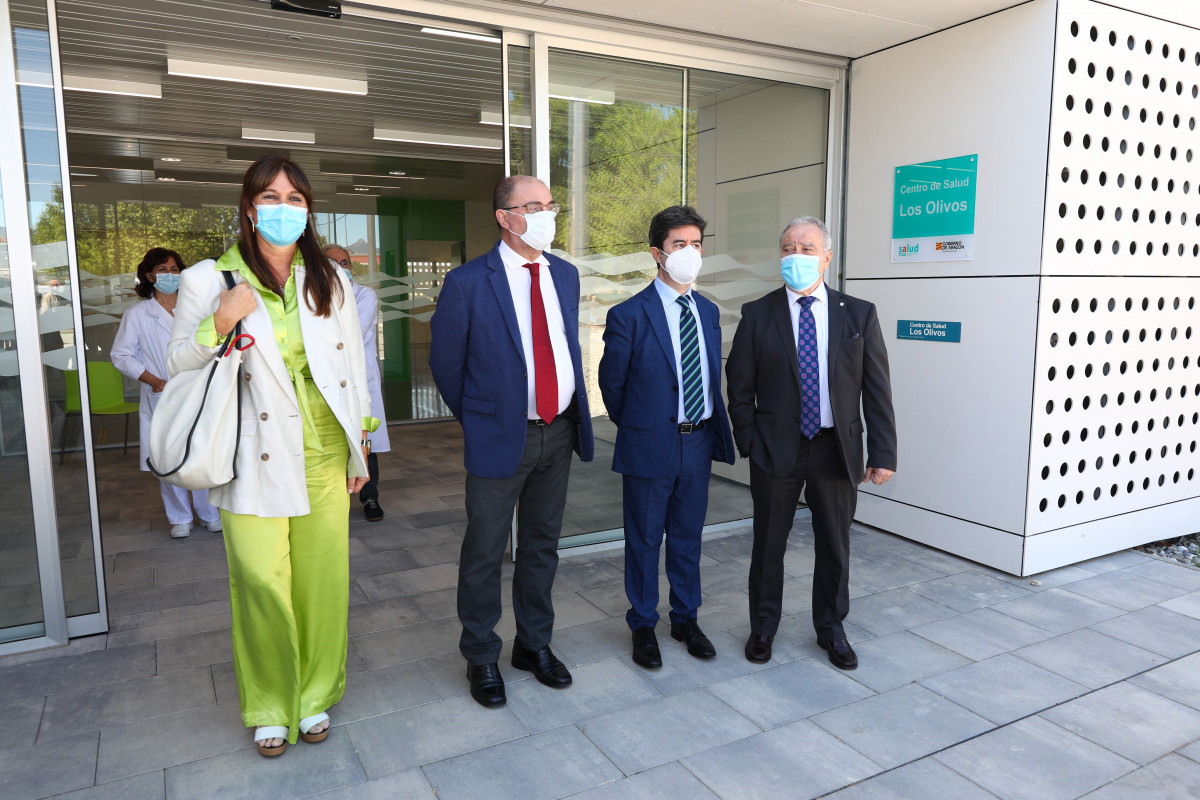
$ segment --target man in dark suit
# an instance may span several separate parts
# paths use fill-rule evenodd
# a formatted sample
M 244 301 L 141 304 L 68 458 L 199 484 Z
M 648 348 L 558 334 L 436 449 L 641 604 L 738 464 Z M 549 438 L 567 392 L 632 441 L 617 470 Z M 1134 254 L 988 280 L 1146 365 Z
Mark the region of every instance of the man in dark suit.
M 441 396 L 463 428 L 466 475 L 465 500 L 468 521 L 460 556 L 457 611 L 463 627 L 459 647 L 466 660 L 472 698 L 488 708 L 506 703 L 505 686 L 497 664 L 503 641 L 493 630 L 501 615 L 501 565 L 517 509 L 517 551 L 512 593 L 516 630 L 511 662 L 515 668 L 532 671 L 540 683 L 560 689 L 571 684 L 571 674 L 550 650 L 554 616 L 551 594 L 573 448 L 583 461 L 592 460 L 593 442 L 578 339 L 579 278 L 575 266 L 544 252 L 554 240 L 556 205 L 547 186 L 530 176 L 510 176 L 497 185 L 492 203 L 502 239 L 491 251 L 447 273 L 431 323 L 430 366 Z
M 781 614 L 784 553 L 801 489 L 811 512 L 815 539 L 812 614 L 819 644 L 837 668 L 856 669 L 857 657 L 847 641 L 842 622 L 848 612 L 849 529 L 856 507 L 858 482 L 870 481 L 878 486 L 891 478 L 896 468 L 897 448 L 887 355 L 874 304 L 826 288 L 822 279 L 832 257 L 831 237 L 823 222 L 811 216 L 793 220 L 781 235 L 781 273 L 786 285 L 744 306 L 726 366 L 730 416 L 739 453 L 750 458 L 751 488 L 754 509 L 753 546 L 749 580 L 750 633 L 744 653 L 754 664 L 769 661 Z M 868 439 L 865 473 L 862 438 L 865 419 Z
M 715 649 L 696 622 L 701 600 L 699 563 L 712 460 L 734 463 L 734 447 L 720 391 L 721 336 L 718 307 L 691 288 L 700 270 L 704 219 L 691 207 L 673 206 L 655 215 L 649 227 L 650 251 L 658 266 L 657 277 L 645 290 L 609 310 L 604 334 L 605 350 L 599 366 L 599 384 L 609 415 L 618 428 L 612 469 L 622 474 L 625 545 L 625 588 L 631 606 L 626 615 L 633 639 L 633 661 L 648 669 L 662 667 L 661 655 L 654 630 L 657 620 L 659 550 L 666 535 L 666 571 L 670 584 L 671 636 L 685 643 L 690 654 L 703 660 L 715 657 Z

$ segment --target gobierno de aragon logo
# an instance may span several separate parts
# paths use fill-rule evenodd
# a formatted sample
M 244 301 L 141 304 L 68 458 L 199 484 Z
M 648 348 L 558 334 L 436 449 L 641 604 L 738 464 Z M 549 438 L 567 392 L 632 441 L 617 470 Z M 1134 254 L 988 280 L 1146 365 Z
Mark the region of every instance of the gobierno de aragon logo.
M 947 241 L 939 241 L 935 243 L 935 251 L 949 252 L 960 251 L 965 250 L 965 243 L 961 240 L 951 240 Z

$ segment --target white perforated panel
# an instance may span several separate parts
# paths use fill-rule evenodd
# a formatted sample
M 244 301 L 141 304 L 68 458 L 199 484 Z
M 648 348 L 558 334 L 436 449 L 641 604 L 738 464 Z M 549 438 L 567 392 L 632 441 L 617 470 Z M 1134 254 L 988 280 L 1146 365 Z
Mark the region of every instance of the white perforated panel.
M 1200 31 L 1084 0 L 1061 0 L 1058 14 L 1035 375 L 1026 534 L 1035 534 L 1123 514 L 1136 527 L 1136 511 L 1199 496 L 1200 434 L 1200 157 L 1196 119 L 1200 114 Z M 1144 541 L 1183 532 L 1146 530 Z

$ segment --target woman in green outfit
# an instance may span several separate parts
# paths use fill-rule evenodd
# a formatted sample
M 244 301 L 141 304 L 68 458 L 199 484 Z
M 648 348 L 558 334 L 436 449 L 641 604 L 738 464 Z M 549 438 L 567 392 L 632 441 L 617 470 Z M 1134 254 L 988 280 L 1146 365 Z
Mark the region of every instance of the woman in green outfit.
M 254 163 L 245 174 L 239 207 L 240 241 L 218 259 L 201 262 L 183 272 L 168 354 L 170 374 L 208 364 L 222 339 L 239 323 L 256 343 L 245 351 L 242 371 L 241 434 L 234 481 L 210 491 L 210 501 L 220 509 L 230 574 L 234 663 L 244 724 L 256 728 L 254 739 L 263 756 L 279 755 L 299 736 L 312 743 L 327 737 L 330 723 L 327 710 L 344 695 L 348 605 L 348 498 L 366 482 L 366 435 L 380 424 L 371 417 L 363 348 L 353 291 L 341 271 L 322 255 L 310 212 L 315 203 L 310 185 L 300 166 L 282 156 L 267 156 Z M 224 273 L 232 273 L 237 283 L 228 290 Z

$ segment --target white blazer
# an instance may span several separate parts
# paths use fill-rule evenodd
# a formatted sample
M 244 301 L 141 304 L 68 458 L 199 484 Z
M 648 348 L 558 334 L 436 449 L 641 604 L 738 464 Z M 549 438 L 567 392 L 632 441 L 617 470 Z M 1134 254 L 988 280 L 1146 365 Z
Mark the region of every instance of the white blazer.
M 242 331 L 253 336 L 256 344 L 245 351 L 243 363 L 241 434 L 234 481 L 210 491 L 210 503 L 231 512 L 268 517 L 289 517 L 309 514 L 304 465 L 303 422 L 293 386 L 275 338 L 274 328 L 261 297 L 256 293 L 256 307 L 242 322 Z M 340 270 L 335 270 L 343 290 L 340 307 L 335 296 L 329 318 L 317 317 L 304 300 L 305 267 L 296 265 L 295 277 L 302 336 L 313 381 L 345 431 L 350 450 L 347 473 L 351 478 L 369 475 L 360 445 L 363 417 L 371 417 L 361 333 L 352 287 Z M 205 260 L 183 271 L 171 336 L 167 350 L 167 367 L 171 375 L 207 365 L 219 348 L 199 345 L 194 338 L 200 322 L 215 313 L 225 281 L 212 260 Z M 244 281 L 239 272 L 233 273 L 238 283 Z
M 110 352 L 111 361 L 118 371 L 136 381 L 146 371 L 160 378 L 167 380 L 166 350 L 172 327 L 172 315 L 152 296 L 133 305 L 124 312 Z M 141 390 L 139 408 L 139 466 L 142 471 L 149 471 L 146 462 L 149 455 L 150 424 L 153 412 L 161 393 L 155 393 L 148 384 L 138 383 Z
M 368 435 L 374 453 L 390 452 L 390 442 L 381 390 L 381 379 L 378 358 L 378 342 L 377 329 L 379 302 L 376 294 L 372 289 L 352 281 L 363 337 L 363 344 L 365 355 L 368 390 L 371 398 L 372 416 L 381 420 L 378 430 Z

